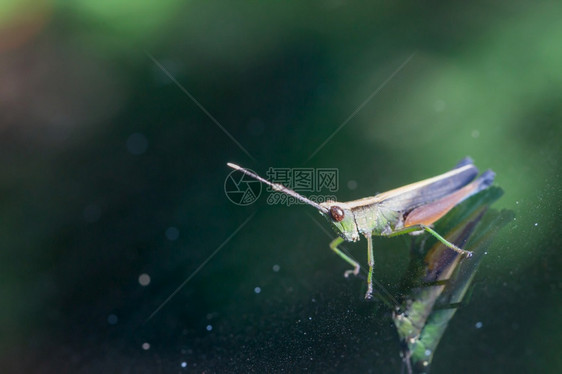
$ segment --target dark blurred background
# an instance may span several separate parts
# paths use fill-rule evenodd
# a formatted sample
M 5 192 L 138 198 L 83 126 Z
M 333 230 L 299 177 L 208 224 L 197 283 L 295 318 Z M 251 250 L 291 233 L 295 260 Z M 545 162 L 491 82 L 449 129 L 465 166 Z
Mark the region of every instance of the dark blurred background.
M 323 167 L 339 169 L 338 200 L 352 200 L 442 173 L 469 154 L 481 169 L 493 168 L 506 195 L 493 207 L 513 210 L 517 218 L 498 235 L 476 276 L 470 301 L 457 312 L 434 357 L 433 372 L 561 372 L 562 364 L 561 234 L 562 44 L 562 5 L 558 2 L 473 2 L 469 4 L 433 2 L 364 3 L 335 0 L 309 3 L 181 2 L 10 0 L 0 4 L 0 364 L 2 372 L 77 373 L 202 372 L 400 372 L 399 342 L 386 306 L 363 301 L 364 279 L 342 277 L 348 266 L 328 249 L 329 236 L 317 224 L 320 218 L 312 207 L 267 205 L 265 191 L 255 204 L 237 207 L 223 192 L 231 161 L 265 174 L 269 167 Z M 408 262 L 408 238 L 375 239 L 376 277 L 393 295 Z M 345 246 L 365 265 L 365 240 Z

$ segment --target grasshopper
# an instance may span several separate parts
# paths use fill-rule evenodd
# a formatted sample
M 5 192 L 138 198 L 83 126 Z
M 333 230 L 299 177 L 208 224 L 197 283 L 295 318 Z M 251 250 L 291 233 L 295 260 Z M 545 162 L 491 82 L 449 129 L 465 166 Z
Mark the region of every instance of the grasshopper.
M 436 232 L 431 225 L 442 217 L 454 207 L 467 198 L 489 187 L 493 182 L 495 175 L 493 171 L 487 170 L 477 178 L 478 170 L 468 156 L 462 160 L 450 171 L 435 177 L 427 179 L 372 196 L 348 202 L 327 201 L 319 204 L 280 184 L 270 182 L 249 170 L 231 163 L 226 165 L 272 187 L 275 190 L 286 194 L 316 208 L 328 221 L 339 236 L 330 243 L 329 248 L 354 268 L 346 271 L 343 276 L 358 275 L 361 265 L 337 247 L 344 241 L 357 242 L 363 235 L 367 241 L 367 259 L 368 267 L 366 299 L 373 299 L 373 274 L 374 262 L 372 236 L 392 237 L 409 233 L 427 232 L 451 249 L 468 258 L 473 254 L 451 243 Z

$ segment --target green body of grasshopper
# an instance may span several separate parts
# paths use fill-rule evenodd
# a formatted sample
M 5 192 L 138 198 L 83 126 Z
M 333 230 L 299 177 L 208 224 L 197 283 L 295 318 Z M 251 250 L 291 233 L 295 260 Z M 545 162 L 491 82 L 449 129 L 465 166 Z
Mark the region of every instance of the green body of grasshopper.
M 292 196 L 316 208 L 328 220 L 339 236 L 330 243 L 330 248 L 346 261 L 352 265 L 354 269 L 344 272 L 345 277 L 351 274 L 358 275 L 360 268 L 359 263 L 341 251 L 338 247 L 343 241 L 358 241 L 362 235 L 368 240 L 368 289 L 365 297 L 371 300 L 373 290 L 372 281 L 374 262 L 372 240 L 372 236 L 385 236 L 390 237 L 422 230 L 427 231 L 448 247 L 468 257 L 470 253 L 459 248 L 442 237 L 429 226 L 440 218 L 456 205 L 470 196 L 486 188 L 492 184 L 495 175 L 490 169 L 477 178 L 478 172 L 471 159 L 467 158 L 460 161 L 454 169 L 441 175 L 370 197 L 348 202 L 338 202 L 330 201 L 318 204 L 279 184 L 271 183 L 251 171 L 229 163 L 229 166 L 271 186 L 276 190 Z

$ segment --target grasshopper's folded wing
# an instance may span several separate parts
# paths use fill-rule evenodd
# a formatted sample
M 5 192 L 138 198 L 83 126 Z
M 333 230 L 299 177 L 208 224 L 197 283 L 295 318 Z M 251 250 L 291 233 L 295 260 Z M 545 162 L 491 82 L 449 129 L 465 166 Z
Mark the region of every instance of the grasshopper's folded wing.
M 441 175 L 411 184 L 376 195 L 372 197 L 354 201 L 358 205 L 373 203 L 390 210 L 406 212 L 444 197 L 462 188 L 474 180 L 478 174 L 478 170 L 471 162 L 467 161 L 454 169 Z

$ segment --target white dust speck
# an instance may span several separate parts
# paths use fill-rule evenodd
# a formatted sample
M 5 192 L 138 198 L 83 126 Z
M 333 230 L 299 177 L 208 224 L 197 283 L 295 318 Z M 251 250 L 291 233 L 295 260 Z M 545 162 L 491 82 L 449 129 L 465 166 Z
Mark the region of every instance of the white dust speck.
M 212 325 L 207 325 L 206 328 L 207 331 L 212 331 L 213 327 Z
M 258 286 L 254 288 L 254 292 L 257 294 L 261 293 L 261 288 Z
M 272 268 L 274 272 L 279 272 L 280 270 L 280 266 L 276 264 L 272 266 Z
M 479 323 L 478 321 L 475 325 L 475 327 L 478 329 L 482 328 L 483 324 L 483 323 L 479 321 Z
M 142 345 L 142 349 L 145 350 L 149 350 L 150 348 L 150 344 L 148 342 L 144 342 Z

